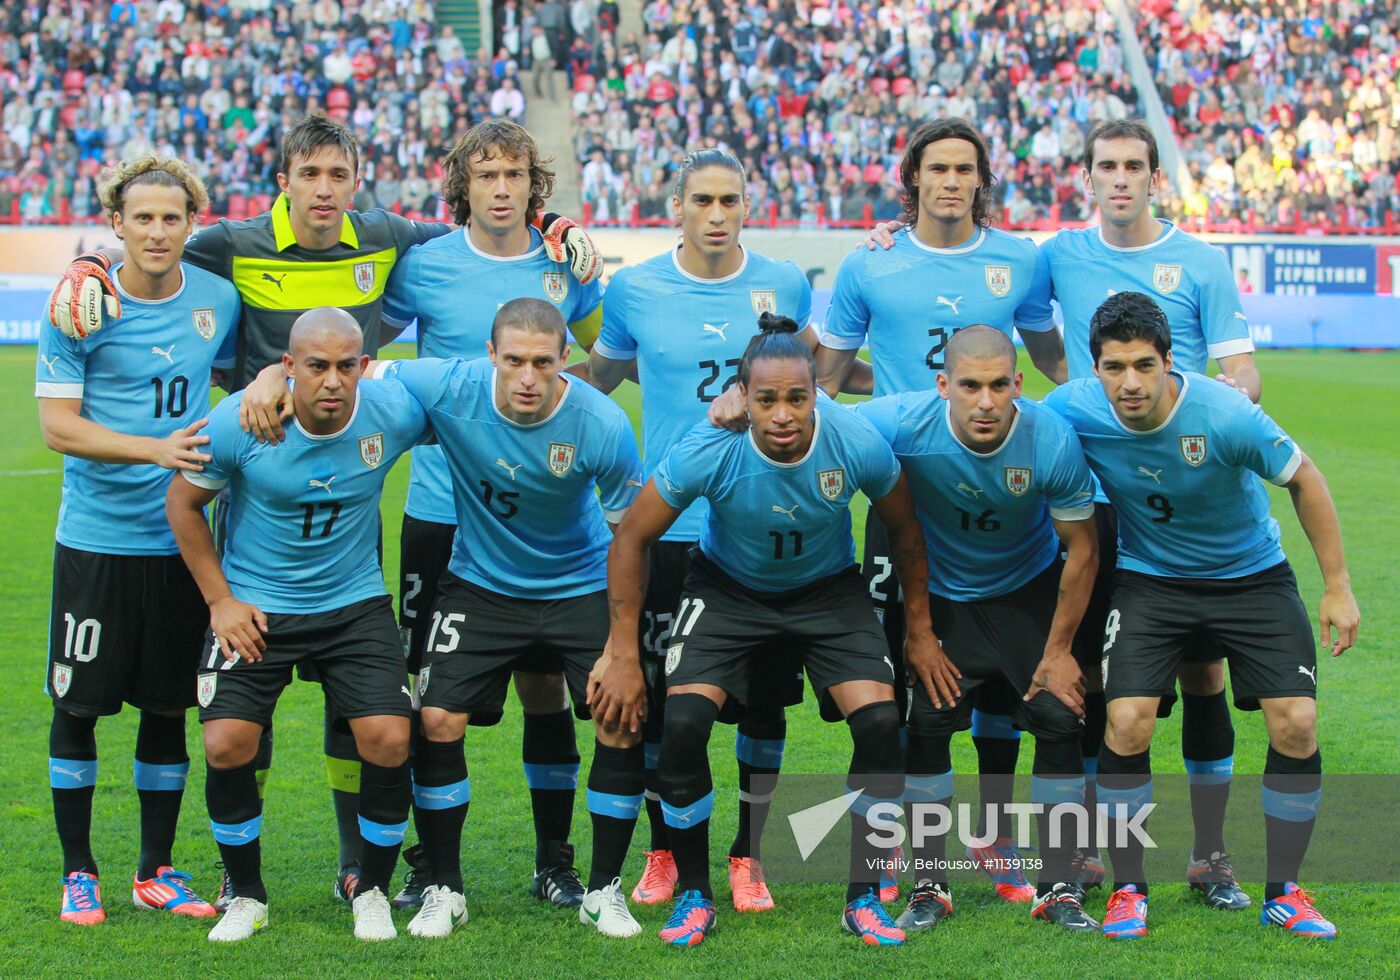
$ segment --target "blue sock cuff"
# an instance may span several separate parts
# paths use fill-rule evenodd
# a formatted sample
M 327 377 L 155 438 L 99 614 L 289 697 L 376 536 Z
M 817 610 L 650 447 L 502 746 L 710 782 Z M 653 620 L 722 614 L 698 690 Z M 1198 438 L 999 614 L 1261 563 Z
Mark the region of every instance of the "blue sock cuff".
M 1217 760 L 1203 760 L 1183 759 L 1190 785 L 1222 785 L 1231 782 L 1233 767 L 1233 755 Z
M 562 762 L 560 763 L 524 763 L 523 767 L 528 787 L 532 790 L 576 790 L 578 781 L 579 762 Z
M 1085 779 L 1081 777 L 1042 777 L 1033 775 L 1031 781 L 1031 799 L 1033 803 L 1039 803 L 1049 807 L 1064 803 L 1083 803 L 1085 792 Z
M 1152 802 L 1153 796 L 1152 779 L 1148 776 L 1142 784 L 1130 787 L 1106 787 L 1102 781 L 1097 782 L 1097 805 L 1111 817 L 1117 817 L 1115 807 L 1121 805 L 1127 808 L 1125 812 L 1128 817 L 1134 816 L 1148 803 Z
M 262 816 L 258 815 L 250 820 L 242 823 L 234 824 L 224 824 L 211 820 L 211 828 L 217 843 L 226 845 L 239 846 L 251 843 L 259 838 L 261 829 Z
M 661 803 L 664 819 L 667 826 L 679 829 L 687 829 L 705 820 L 709 819 L 713 811 L 714 795 L 712 791 L 690 805 L 677 806 L 670 804 L 663 798 Z
M 55 789 L 78 789 L 96 786 L 98 763 L 96 759 L 70 760 L 50 757 L 49 762 L 50 786 Z
M 874 806 L 887 803 L 899 803 L 901 799 L 876 796 L 861 790 L 860 794 L 852 804 L 849 811 L 852 815 L 864 818 Z M 849 785 L 845 786 L 847 792 L 855 792 L 856 788 Z
M 433 787 L 421 786 L 417 782 L 413 782 L 413 792 L 414 806 L 423 810 L 442 810 L 464 805 L 471 801 L 470 777 L 450 784 Z
M 1315 819 L 1320 805 L 1321 789 L 1300 793 L 1290 793 L 1282 792 L 1261 786 L 1261 802 L 1266 816 L 1291 822 L 1307 822 Z
M 907 803 L 930 803 L 949 798 L 954 795 L 954 774 L 951 769 L 943 774 L 929 775 L 913 775 L 906 777 L 904 799 Z
M 643 803 L 643 794 L 621 795 L 587 789 L 587 801 L 589 812 L 596 815 L 620 820 L 636 820 Z
M 785 749 L 785 739 L 754 739 L 742 733 L 736 733 L 735 744 L 735 755 L 739 761 L 751 767 L 776 770 L 781 768 Z
M 1007 740 L 1020 740 L 1021 732 L 1014 726 L 1011 716 L 985 713 L 975 709 L 972 711 L 971 734 L 973 738 L 989 738 Z
M 135 788 L 139 791 L 166 791 L 179 792 L 185 789 L 190 765 L 188 761 L 181 763 L 147 763 L 138 759 L 134 761 L 133 776 Z
M 360 814 L 358 818 L 361 836 L 366 841 L 377 846 L 396 846 L 402 843 L 408 824 L 407 818 L 401 822 L 393 824 L 383 824 L 371 820 Z

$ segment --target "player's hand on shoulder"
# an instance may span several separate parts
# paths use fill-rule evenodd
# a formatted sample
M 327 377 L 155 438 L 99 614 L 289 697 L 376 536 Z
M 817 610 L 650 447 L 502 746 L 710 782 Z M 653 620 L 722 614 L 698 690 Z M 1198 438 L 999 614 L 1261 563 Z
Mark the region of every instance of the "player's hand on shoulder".
M 745 431 L 750 427 L 744 400 L 738 386 L 734 385 L 725 391 L 711 402 L 708 411 L 708 418 L 711 424 L 717 428 L 724 428 L 739 432 Z
M 1048 691 L 1079 717 L 1084 717 L 1085 682 L 1077 662 L 1068 650 L 1053 651 L 1047 650 L 1041 661 L 1034 670 L 1031 685 L 1023 697 L 1024 701 L 1031 701 L 1042 691 Z
M 1248 396 L 1249 392 L 1244 386 L 1234 378 L 1224 373 L 1218 373 L 1215 377 L 1216 381 L 1224 384 Z
M 956 681 L 962 676 L 957 667 L 947 658 L 938 639 L 929 631 L 906 634 L 904 651 L 907 673 L 923 686 L 935 708 L 955 705 L 962 693 Z
M 261 661 L 266 645 L 262 635 L 267 631 L 268 625 L 265 614 L 256 606 L 242 602 L 230 595 L 216 601 L 210 605 L 210 626 L 226 659 L 230 661 L 240 659 L 249 663 Z
M 587 701 L 598 724 L 606 730 L 638 732 L 645 714 L 646 691 L 639 658 L 635 655 L 614 656 L 612 636 L 590 673 L 587 688 Z
M 570 218 L 551 212 L 543 215 L 540 227 L 546 253 L 552 262 L 568 264 L 575 279 L 582 285 L 588 285 L 599 277 L 603 269 L 601 254 L 583 228 Z
M 164 438 L 156 441 L 156 449 L 152 461 L 157 465 L 167 469 L 199 472 L 203 470 L 203 464 L 209 462 L 212 458 L 209 454 L 199 451 L 197 447 L 209 444 L 210 437 L 199 432 L 208 424 L 208 417 L 198 420 L 186 427 L 176 430 Z
M 110 263 L 99 251 L 78 256 L 65 270 L 51 296 L 49 307 L 50 324 L 72 339 L 82 339 L 101 329 L 104 323 L 104 315 L 119 319 L 122 313 L 122 306 L 116 287 L 109 275 Z
M 1359 609 L 1350 587 L 1324 591 L 1319 607 L 1320 645 L 1329 647 L 1332 656 L 1339 656 L 1356 643 L 1360 616 Z M 1336 639 L 1331 638 L 1334 627 L 1336 631 Z
M 893 247 L 894 241 L 894 234 L 906 226 L 899 220 L 892 220 L 886 222 L 878 223 L 866 236 L 863 243 L 867 250 L 874 251 L 878 249 L 887 250 Z
M 243 430 L 250 433 L 261 442 L 280 443 L 285 438 L 282 422 L 291 417 L 294 409 L 284 370 L 280 363 L 265 367 L 245 390 L 239 409 L 239 421 Z

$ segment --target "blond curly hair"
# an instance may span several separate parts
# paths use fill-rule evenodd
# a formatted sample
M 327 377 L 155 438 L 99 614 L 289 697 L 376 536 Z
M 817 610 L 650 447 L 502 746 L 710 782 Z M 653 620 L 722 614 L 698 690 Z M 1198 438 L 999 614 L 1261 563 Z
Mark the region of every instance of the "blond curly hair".
M 209 197 L 203 181 L 182 161 L 176 158 L 147 155 L 127 161 L 123 161 L 104 172 L 99 188 L 99 199 L 109 218 L 123 211 L 127 191 L 130 187 L 144 185 L 178 188 L 186 192 L 187 212 L 197 215 L 204 212 L 209 207 Z

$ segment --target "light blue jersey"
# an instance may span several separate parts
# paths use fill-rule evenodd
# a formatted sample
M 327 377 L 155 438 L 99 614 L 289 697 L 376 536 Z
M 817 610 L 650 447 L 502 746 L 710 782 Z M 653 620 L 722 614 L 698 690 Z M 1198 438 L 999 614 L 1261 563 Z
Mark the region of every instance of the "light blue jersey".
M 811 316 L 811 288 L 804 274 L 791 262 L 778 262 L 746 249 L 740 270 L 725 279 L 707 280 L 694 277 L 679 267 L 678 248 L 617 272 L 609 284 L 601 334 L 593 350 L 613 360 L 636 360 L 642 395 L 643 448 L 648 475 L 692 427 L 705 419 L 709 403 L 737 382 L 738 366 L 749 340 L 757 333 L 760 313 L 767 311 L 790 317 L 804 330 Z M 664 537 L 664 541 L 697 541 L 708 505 L 702 498 L 686 511 Z
M 1283 562 L 1279 526 L 1270 514 L 1270 501 L 1260 477 L 1282 486 L 1292 478 L 1302 460 L 1301 452 L 1280 427 L 1242 393 L 1199 374 L 1172 372 L 1181 389 L 1171 415 L 1152 432 L 1136 432 L 1121 424 L 1098 380 L 1074 380 L 1048 394 L 1044 404 L 1064 417 L 1076 430 L 1088 461 L 1117 512 L 1120 538 L 1118 567 L 1160 577 L 1224 579 L 1243 577 Z
M 892 249 L 871 251 L 859 246 L 842 261 L 823 331 L 822 344 L 831 349 L 854 350 L 869 342 L 876 396 L 932 389 L 944 364 L 943 352 L 952 333 L 971 324 L 987 324 L 1011 336 L 1014 327 L 1026 332 L 1042 332 L 1055 329 L 1050 301 L 1050 279 L 1044 259 L 1031 241 L 994 229 L 979 229 L 971 240 L 959 247 L 940 249 L 925 245 L 908 228 L 896 233 Z
M 117 266 L 111 274 L 121 296 L 123 317 L 108 322 L 108 329 L 82 340 L 69 339 L 55 330 L 40 331 L 34 391 L 38 398 L 82 399 L 81 416 L 118 433 L 161 439 L 205 416 L 209 409 L 211 367 L 233 364 L 241 302 L 235 288 L 224 279 L 182 262 L 183 284 L 173 296 L 159 301 L 139 300 L 121 290 Z M 172 471 L 152 464 L 108 464 L 67 455 L 56 535 L 59 543 L 78 550 L 118 555 L 169 555 L 179 552 L 165 517 L 165 493 Z
M 464 228 L 415 247 L 395 264 L 384 293 L 383 319 L 401 329 L 416 319 L 418 357 L 475 359 L 485 355 L 495 313 L 507 302 L 524 296 L 553 302 L 567 324 L 590 316 L 602 302 L 603 289 L 600 280 L 581 287 L 565 265 L 549 260 L 537 230 L 530 227 L 531 249 L 521 256 L 499 257 L 480 252 L 471 242 Z M 414 449 L 405 512 L 418 520 L 447 524 L 456 522 L 448 467 L 438 446 L 430 445 Z
M 666 504 L 681 511 L 702 497 L 711 503 L 698 539 L 701 551 L 735 580 L 756 591 L 781 592 L 799 588 L 849 568 L 855 561 L 849 504 L 857 490 L 876 501 L 892 491 L 900 474 L 900 466 L 886 441 L 866 421 L 826 399 L 817 410 L 812 446 L 801 460 L 785 464 L 767 458 L 754 443 L 751 431 L 741 433 L 716 428 L 705 422 L 694 427 L 666 456 L 654 472 L 655 486 Z
M 399 380 L 424 407 L 449 469 L 458 527 L 448 568 L 459 578 L 499 594 L 526 599 L 561 599 L 595 592 L 606 588 L 606 556 L 612 538 L 607 523 L 618 523 L 642 486 L 641 465 L 631 424 L 623 408 L 586 383 L 565 374 L 565 394 L 548 418 L 526 426 L 507 419 L 495 404 L 495 367 L 486 360 L 430 359 L 384 362 L 382 374 Z
M 1061 547 L 1052 520 L 1077 521 L 1093 517 L 1093 481 L 1078 440 L 1070 426 L 1053 412 L 1028 399 L 1016 399 L 1016 415 L 1001 447 L 984 455 L 967 448 L 954 434 L 947 401 L 931 390 L 875 399 L 853 407 L 890 443 L 909 480 L 929 557 L 929 591 L 957 601 L 981 600 L 1013 592 L 1052 564 Z
M 286 429 L 283 444 L 261 443 L 240 428 L 238 413 L 243 393 L 231 395 L 214 408 L 207 429 L 213 461 L 200 473 L 182 473 L 192 484 L 212 491 L 228 487 L 230 499 L 229 524 L 222 567 L 235 597 L 268 613 L 305 614 L 329 611 L 386 593 L 378 552 L 380 496 L 384 482 L 397 458 L 428 437 L 427 415 L 401 384 L 364 379 L 359 383 L 353 415 L 338 433 L 322 436 L 308 434 L 295 419 Z
M 1099 227 L 1061 231 L 1041 247 L 1049 264 L 1055 298 L 1062 309 L 1068 374 L 1071 379 L 1094 377 L 1089 342 L 1091 317 L 1104 300 L 1117 292 L 1136 291 L 1151 297 L 1165 312 L 1171 332 L 1173 365 L 1183 371 L 1205 373 L 1209 359 L 1254 351 L 1249 327 L 1225 257 L 1214 247 L 1178 229 L 1172 222 L 1161 220 L 1161 236 L 1146 246 L 1123 248 L 1107 245 Z

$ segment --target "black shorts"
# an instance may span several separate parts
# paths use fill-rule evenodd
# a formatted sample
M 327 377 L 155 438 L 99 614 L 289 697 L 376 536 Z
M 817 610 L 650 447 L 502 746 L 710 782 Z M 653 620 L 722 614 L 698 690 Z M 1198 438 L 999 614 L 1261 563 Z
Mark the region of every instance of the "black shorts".
M 1078 739 L 1082 725 L 1077 716 L 1054 695 L 1043 690 L 1030 703 L 1021 699 L 1030 686 L 1035 668 L 1040 663 L 1058 601 L 1058 588 L 1062 567 L 1058 559 L 1029 582 L 1007 594 L 983 600 L 959 601 L 930 594 L 931 625 L 943 644 L 944 653 L 962 673 L 959 686 L 964 695 L 956 705 L 935 709 L 921 683 L 914 686 L 908 726 L 912 734 L 931 736 L 946 735 L 970 728 L 972 707 L 986 712 L 987 708 L 976 700 L 976 692 L 984 685 L 992 682 L 1015 697 L 1005 705 L 1016 726 L 1041 738 L 1058 741 Z
M 894 667 L 862 577 L 855 566 L 802 588 L 779 593 L 761 593 L 741 585 L 697 550 L 693 556 L 667 650 L 665 665 L 667 689 L 689 684 L 710 684 L 722 688 L 732 700 L 748 705 L 759 675 L 754 669 L 755 658 L 772 655 L 774 641 L 783 641 L 806 672 L 818 697 L 824 700 L 830 687 L 850 680 L 871 680 L 894 684 Z
M 83 551 L 55 544 L 46 691 L 64 711 L 87 715 L 117 714 L 125 702 L 139 709 L 170 711 L 187 709 L 195 703 L 195 679 L 209 619 L 205 601 L 181 557 L 113 555 Z
M 609 621 L 605 591 L 552 600 L 523 599 L 502 595 L 465 581 L 448 571 L 441 576 L 418 682 L 420 706 L 470 714 L 472 725 L 494 725 L 502 716 L 508 683 L 513 671 L 565 675 L 576 710 L 586 702 L 587 678 L 609 638 Z
M 196 688 L 201 722 L 224 718 L 238 718 L 269 726 L 279 695 L 292 678 L 293 668 L 307 662 L 314 667 L 340 719 L 385 715 L 411 716 L 411 698 L 404 678 L 401 646 L 388 595 L 370 598 L 338 609 L 308 614 L 269 614 L 262 661 L 252 663 L 226 660 L 213 635 L 208 633 Z
M 424 521 L 405 514 L 402 521 L 400 545 L 399 608 L 400 630 L 408 673 L 416 675 L 422 666 L 422 653 L 441 576 L 445 573 L 450 560 L 456 525 Z
M 1290 565 L 1285 561 L 1271 568 L 1236 579 L 1186 579 L 1157 577 L 1119 569 L 1106 625 L 1101 667 L 1107 701 L 1125 697 L 1163 697 L 1174 693 L 1178 668 L 1195 642 L 1208 638 L 1228 661 L 1235 706 L 1243 710 L 1258 710 L 1260 698 L 1316 697 L 1316 655 L 1311 626 Z
M 648 588 L 642 617 L 640 642 L 649 700 L 647 741 L 659 742 L 664 718 L 665 688 L 664 660 L 672 631 L 674 616 L 683 597 L 686 578 L 691 566 L 692 556 L 699 551 L 693 542 L 658 541 L 650 549 Z M 768 712 L 801 703 L 805 691 L 799 654 L 780 640 L 751 662 L 754 673 L 750 686 L 755 695 L 754 710 Z M 725 705 L 720 721 L 735 724 L 742 719 L 745 706 L 737 702 Z

